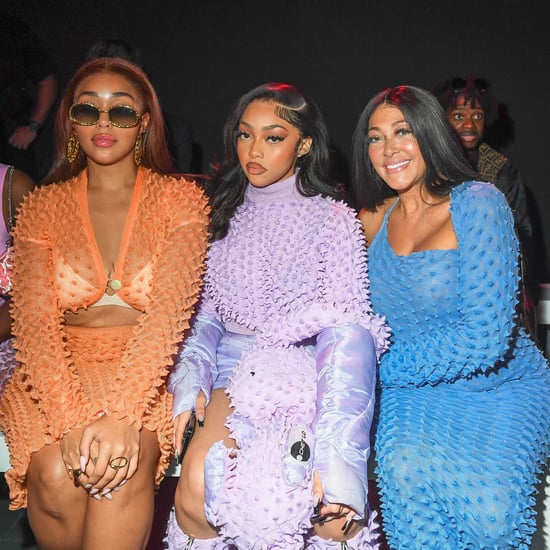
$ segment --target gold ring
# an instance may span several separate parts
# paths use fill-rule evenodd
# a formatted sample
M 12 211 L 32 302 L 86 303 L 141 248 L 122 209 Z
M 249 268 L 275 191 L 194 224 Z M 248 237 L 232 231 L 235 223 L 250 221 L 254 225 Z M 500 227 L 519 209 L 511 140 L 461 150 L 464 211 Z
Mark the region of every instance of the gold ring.
M 128 462 L 128 458 L 121 456 L 113 458 L 109 462 L 110 469 L 111 468 L 115 470 L 118 470 L 127 466 Z
M 74 486 L 78 488 L 80 486 L 79 479 L 80 475 L 82 474 L 82 470 L 80 469 L 76 469 L 72 470 Z

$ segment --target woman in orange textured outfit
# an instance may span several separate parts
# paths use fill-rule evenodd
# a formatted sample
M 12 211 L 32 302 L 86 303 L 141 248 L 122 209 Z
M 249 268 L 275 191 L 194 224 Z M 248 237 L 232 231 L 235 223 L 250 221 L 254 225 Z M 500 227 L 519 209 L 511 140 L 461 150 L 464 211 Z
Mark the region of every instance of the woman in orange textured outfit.
M 171 399 L 166 391 L 165 380 L 198 295 L 207 241 L 208 208 L 205 198 L 194 182 L 167 176 L 171 166 L 158 99 L 146 75 L 137 66 L 120 59 L 99 58 L 83 65 L 69 82 L 56 117 L 57 155 L 45 186 L 32 193 L 23 203 L 15 235 L 15 266 L 12 314 L 17 358 L 21 364 L 7 386 L 0 408 L 1 428 L 6 432 L 13 468 L 7 472 L 12 510 L 27 506 L 29 521 L 41 549 L 137 549 L 146 547 L 153 515 L 155 485 L 160 482 L 172 450 Z

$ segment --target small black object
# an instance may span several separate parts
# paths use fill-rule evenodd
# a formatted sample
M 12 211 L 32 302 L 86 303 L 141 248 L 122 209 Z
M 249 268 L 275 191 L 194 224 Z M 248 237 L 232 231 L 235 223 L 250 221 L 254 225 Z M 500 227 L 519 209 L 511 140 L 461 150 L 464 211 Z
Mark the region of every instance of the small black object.
M 194 411 L 193 411 L 190 418 L 185 427 L 182 440 L 182 445 L 181 452 L 177 459 L 178 464 L 181 464 L 188 447 L 195 431 L 196 421 L 196 415 Z

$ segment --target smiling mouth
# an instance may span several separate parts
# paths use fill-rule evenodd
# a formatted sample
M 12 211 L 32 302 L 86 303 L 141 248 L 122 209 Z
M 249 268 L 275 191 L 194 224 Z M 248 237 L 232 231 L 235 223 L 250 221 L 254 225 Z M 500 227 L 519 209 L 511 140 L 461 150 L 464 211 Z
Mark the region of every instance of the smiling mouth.
M 385 165 L 385 168 L 390 171 L 398 171 L 406 166 L 410 163 L 410 160 L 403 160 L 405 161 L 401 161 L 393 163 L 389 163 Z

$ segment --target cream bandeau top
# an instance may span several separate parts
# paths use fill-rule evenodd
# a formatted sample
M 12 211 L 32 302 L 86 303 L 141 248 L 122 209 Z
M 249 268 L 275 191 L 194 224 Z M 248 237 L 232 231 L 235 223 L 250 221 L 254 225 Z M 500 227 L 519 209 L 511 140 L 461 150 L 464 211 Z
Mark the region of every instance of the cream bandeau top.
M 93 307 L 113 305 L 123 307 L 129 308 L 133 309 L 131 305 L 126 302 L 116 293 L 111 295 L 104 293 L 100 299 L 96 302 L 90 305 L 89 307 Z
M 89 307 L 93 307 L 113 305 L 123 307 L 129 308 L 133 309 L 133 307 L 122 299 L 119 295 L 117 291 L 122 287 L 121 281 L 117 279 L 109 279 L 107 283 L 105 292 L 98 301 L 90 305 Z M 111 294 L 107 292 L 111 290 Z

